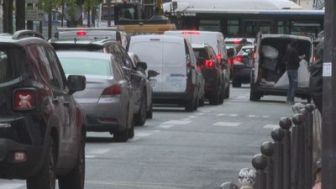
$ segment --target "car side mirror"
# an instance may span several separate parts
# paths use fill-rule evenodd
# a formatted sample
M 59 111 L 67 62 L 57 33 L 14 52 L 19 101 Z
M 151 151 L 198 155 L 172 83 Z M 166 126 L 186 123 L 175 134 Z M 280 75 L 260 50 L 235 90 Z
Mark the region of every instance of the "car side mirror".
M 72 94 L 78 91 L 81 91 L 85 89 L 86 85 L 86 78 L 85 76 L 75 75 L 69 75 L 67 81 L 68 86 L 69 90 L 69 94 Z
M 157 77 L 155 76 L 159 75 L 159 73 L 153 70 L 148 70 L 148 79 L 153 77 Z
M 147 68 L 147 64 L 144 62 L 138 62 L 136 66 L 137 69 L 139 69 L 139 68 L 143 70 L 146 70 Z

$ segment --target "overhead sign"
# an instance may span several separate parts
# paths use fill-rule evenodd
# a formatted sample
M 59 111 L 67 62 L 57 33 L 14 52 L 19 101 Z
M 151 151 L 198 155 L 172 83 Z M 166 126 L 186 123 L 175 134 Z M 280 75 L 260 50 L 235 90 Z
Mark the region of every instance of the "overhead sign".
M 44 12 L 42 10 L 34 9 L 27 9 L 26 8 L 25 13 L 26 20 L 33 21 L 42 21 L 44 16 Z

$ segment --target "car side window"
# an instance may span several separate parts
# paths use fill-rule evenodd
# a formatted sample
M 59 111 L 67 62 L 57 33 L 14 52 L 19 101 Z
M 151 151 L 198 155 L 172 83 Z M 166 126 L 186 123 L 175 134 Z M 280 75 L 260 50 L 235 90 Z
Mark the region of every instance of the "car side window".
M 36 49 L 38 53 L 38 60 L 41 72 L 51 85 L 58 88 L 62 88 L 64 86 L 60 82 L 58 77 L 59 77 L 55 71 L 53 66 L 48 57 L 48 53 L 44 46 L 36 46 Z
M 56 77 L 59 83 L 61 88 L 63 89 L 66 82 L 66 80 L 63 69 L 62 68 L 60 65 L 59 61 L 56 54 L 55 53 L 51 48 L 46 48 L 47 53 L 48 57 L 49 60 L 52 68 L 53 73 Z
M 128 55 L 127 51 L 120 46 L 118 46 L 120 52 L 123 58 L 124 64 L 126 67 L 131 68 L 129 69 L 135 68 L 135 66 L 132 61 Z

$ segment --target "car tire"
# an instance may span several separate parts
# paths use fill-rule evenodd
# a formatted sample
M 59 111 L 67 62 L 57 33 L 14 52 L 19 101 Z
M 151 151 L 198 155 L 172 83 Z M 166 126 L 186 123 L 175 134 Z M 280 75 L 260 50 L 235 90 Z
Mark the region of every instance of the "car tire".
M 76 164 L 74 168 L 66 175 L 59 178 L 59 189 L 70 189 L 68 188 L 75 189 L 84 189 L 85 173 L 85 136 L 82 136 L 82 138 L 80 144 L 81 145 L 78 154 L 78 161 L 76 161 Z
M 258 92 L 254 84 L 251 84 L 250 91 L 250 101 L 259 101 L 261 97 L 260 93 Z
M 218 90 L 217 92 L 212 94 L 209 100 L 209 103 L 212 105 L 218 105 L 220 100 L 220 93 Z
M 242 87 L 241 86 L 242 83 L 241 82 L 234 79 L 232 82 L 232 86 L 236 88 Z
M 153 106 L 151 102 L 150 107 L 146 114 L 148 119 L 152 119 L 153 117 Z
M 194 105 L 195 107 L 194 102 L 195 104 L 194 98 L 191 99 L 186 101 L 185 106 L 185 111 L 190 112 L 192 112 L 194 109 Z
M 229 85 L 225 88 L 224 97 L 226 99 L 228 99 L 230 96 L 230 84 L 227 84 Z
M 147 102 L 146 98 L 147 99 L 145 94 L 143 94 L 141 98 L 141 102 L 139 112 L 134 116 L 135 120 L 135 125 L 142 126 L 145 124 L 147 116 L 146 113 L 147 115 L 146 104 L 147 106 Z
M 219 99 L 219 104 L 223 104 L 224 103 L 225 93 L 225 87 L 222 86 L 222 87 Z
M 113 133 L 115 141 L 118 142 L 127 142 L 129 138 L 129 132 L 130 132 L 129 130 L 131 125 L 129 125 L 131 121 L 132 122 L 133 122 L 133 119 L 130 119 L 134 117 L 129 117 L 133 115 L 132 110 L 131 111 L 130 106 L 128 106 L 127 114 L 125 119 L 125 123 L 124 123 L 125 125 L 119 130 Z M 134 125 L 132 123 L 130 124 Z
M 54 141 L 51 137 L 49 143 L 48 141 L 47 150 L 47 157 L 44 161 L 42 166 L 38 173 L 32 177 L 28 178 L 26 182 L 27 186 L 27 189 L 55 189 L 56 187 L 56 176 L 55 172 L 56 166 L 56 149 L 54 143 Z

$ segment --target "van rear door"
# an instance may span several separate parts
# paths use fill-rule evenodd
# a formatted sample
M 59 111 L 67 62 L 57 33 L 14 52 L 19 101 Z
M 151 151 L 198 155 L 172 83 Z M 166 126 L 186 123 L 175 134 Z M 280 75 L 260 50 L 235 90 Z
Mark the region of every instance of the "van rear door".
M 175 40 L 177 39 L 171 40 L 165 39 L 165 41 L 163 45 L 163 66 L 162 75 L 161 75 L 163 80 L 161 84 L 162 84 L 162 88 L 161 92 L 174 92 L 181 93 L 186 92 L 187 84 L 187 65 L 186 61 L 188 57 L 186 57 L 184 41 L 182 38 L 179 40 Z

